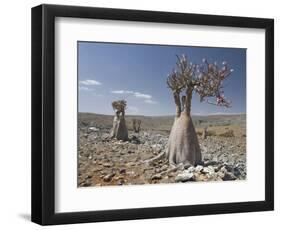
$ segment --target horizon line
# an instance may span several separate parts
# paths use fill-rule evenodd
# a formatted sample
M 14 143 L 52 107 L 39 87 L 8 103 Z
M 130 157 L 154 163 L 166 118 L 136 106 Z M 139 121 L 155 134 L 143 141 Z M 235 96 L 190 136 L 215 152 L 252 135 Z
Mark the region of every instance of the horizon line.
M 246 115 L 246 112 L 242 112 L 240 113 L 214 113 L 206 114 L 202 114 L 196 113 L 190 115 L 192 116 L 223 116 L 240 115 Z M 125 114 L 128 116 L 135 116 L 152 117 L 160 117 L 175 116 L 174 114 L 160 115 L 149 115 L 133 114 Z M 78 111 L 78 113 L 86 113 L 99 115 L 114 116 L 114 114 L 106 114 L 91 112 Z

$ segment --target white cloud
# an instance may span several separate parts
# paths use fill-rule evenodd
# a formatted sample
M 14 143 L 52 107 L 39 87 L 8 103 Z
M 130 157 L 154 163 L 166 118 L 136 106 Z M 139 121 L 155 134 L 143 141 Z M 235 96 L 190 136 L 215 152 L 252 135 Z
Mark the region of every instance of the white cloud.
M 111 93 L 118 94 L 134 94 L 134 92 L 133 91 L 121 90 L 114 90 L 116 91 L 111 91 Z
M 153 97 L 151 95 L 147 94 L 140 93 L 138 92 L 134 92 L 134 96 L 138 98 L 150 99 Z
M 79 85 L 79 90 L 84 91 L 91 91 L 88 87 L 80 86 Z
M 89 80 L 83 80 L 79 81 L 80 86 L 81 85 L 85 85 L 89 86 L 94 85 L 101 85 L 101 83 L 95 80 L 87 79 Z
M 144 102 L 148 104 L 157 104 L 157 102 L 153 100 L 149 99 L 146 99 Z
M 140 92 L 128 90 L 113 90 L 115 91 L 111 91 L 111 93 L 116 94 L 122 94 L 129 95 L 133 96 L 137 98 L 144 99 L 144 103 L 151 104 L 157 104 L 157 101 L 152 100 L 153 97 L 151 95 L 142 93 Z
M 152 97 L 151 95 L 147 94 L 145 94 L 138 92 L 126 90 L 114 90 L 116 91 L 111 91 L 111 93 L 118 94 L 130 94 L 138 98 L 151 99 Z
M 103 96 L 105 95 L 96 93 L 95 92 L 93 89 L 83 86 L 79 86 L 79 91 L 90 92 L 92 96 L 104 97 Z

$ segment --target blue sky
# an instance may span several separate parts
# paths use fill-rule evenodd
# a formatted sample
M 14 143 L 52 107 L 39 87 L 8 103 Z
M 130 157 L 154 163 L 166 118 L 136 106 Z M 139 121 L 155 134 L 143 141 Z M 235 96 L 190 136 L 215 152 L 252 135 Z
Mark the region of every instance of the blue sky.
M 176 46 L 150 45 L 122 44 L 110 43 L 82 42 L 78 42 L 78 70 L 79 92 L 79 112 L 90 112 L 102 114 L 114 114 L 110 103 L 115 100 L 122 99 L 127 100 L 127 114 L 154 116 L 161 115 L 171 115 L 175 114 L 175 107 L 171 91 L 167 87 L 166 80 L 167 76 L 175 66 L 176 60 L 176 55 L 186 54 L 190 62 L 197 64 L 201 64 L 204 57 L 210 62 L 215 62 L 220 63 L 227 60 L 229 66 L 235 70 L 229 78 L 224 81 L 224 94 L 226 98 L 232 101 L 232 107 L 228 109 L 212 105 L 199 101 L 199 97 L 195 92 L 193 96 L 191 113 L 200 115 L 232 113 L 246 113 L 246 49 L 219 48 Z

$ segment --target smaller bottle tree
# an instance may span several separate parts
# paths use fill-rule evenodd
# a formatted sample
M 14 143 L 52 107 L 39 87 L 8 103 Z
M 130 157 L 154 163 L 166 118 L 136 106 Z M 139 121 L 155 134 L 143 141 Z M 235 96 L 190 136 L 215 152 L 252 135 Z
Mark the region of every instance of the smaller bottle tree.
M 132 119 L 133 128 L 134 132 L 139 133 L 140 132 L 141 124 L 141 120 L 137 119 Z
M 117 140 L 121 140 L 125 141 L 128 140 L 128 132 L 125 119 L 125 112 L 127 104 L 128 103 L 124 100 L 120 100 L 116 101 L 113 101 L 112 104 L 113 109 L 115 113 L 114 119 L 113 121 L 113 125 L 110 136 L 112 137 L 110 138 L 116 138 Z
M 176 68 L 168 75 L 167 82 L 168 87 L 171 89 L 176 107 L 176 116 L 170 133 L 166 155 L 171 165 L 176 165 L 180 163 L 188 163 L 194 165 L 202 161 L 202 156 L 197 136 L 191 117 L 191 103 L 193 94 L 196 93 L 199 95 L 200 102 L 207 102 L 207 103 L 219 106 L 230 107 L 231 103 L 224 96 L 223 87 L 222 83 L 230 75 L 233 70 L 229 68 L 226 62 L 222 62 L 221 66 L 216 63 L 209 63 L 205 58 L 201 65 L 192 64 L 184 54 L 181 58 L 177 56 Z

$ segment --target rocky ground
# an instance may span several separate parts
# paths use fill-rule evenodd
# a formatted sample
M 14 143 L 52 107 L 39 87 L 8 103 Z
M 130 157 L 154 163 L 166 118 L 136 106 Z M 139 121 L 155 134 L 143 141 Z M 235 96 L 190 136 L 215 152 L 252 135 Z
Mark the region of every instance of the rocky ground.
M 246 135 L 240 135 L 236 136 L 232 135 L 211 135 L 203 140 L 199 134 L 199 140 L 203 158 L 202 164 L 197 166 L 183 165 L 176 167 L 171 167 L 165 158 L 163 158 L 153 161 L 146 161 L 164 152 L 168 139 L 168 132 L 144 131 L 137 133 L 129 131 L 129 141 L 124 142 L 110 139 L 109 136 L 110 128 L 99 128 L 91 126 L 82 126 L 79 132 L 78 165 L 78 187 L 93 186 L 145 184 L 184 182 L 193 181 L 213 181 L 242 180 L 246 178 Z

